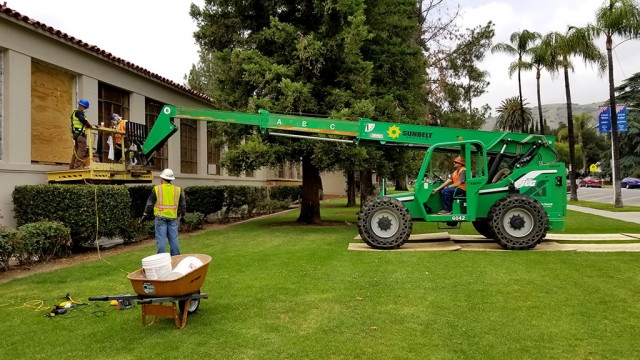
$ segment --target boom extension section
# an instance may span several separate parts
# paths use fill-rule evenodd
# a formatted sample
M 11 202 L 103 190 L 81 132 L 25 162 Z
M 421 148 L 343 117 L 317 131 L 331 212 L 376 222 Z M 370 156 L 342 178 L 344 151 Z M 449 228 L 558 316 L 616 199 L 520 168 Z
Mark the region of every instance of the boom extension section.
M 426 149 L 434 144 L 472 140 L 482 143 L 489 153 L 505 153 L 519 156 L 519 162 L 531 161 L 535 155 L 540 155 L 540 162 L 557 162 L 557 155 L 553 149 L 554 138 L 528 134 L 482 131 L 432 126 L 378 122 L 365 118 L 354 121 L 317 117 L 288 115 L 259 110 L 258 114 L 167 106 L 162 110 L 142 147 L 144 158 L 149 159 L 178 129 L 174 122 L 175 118 L 189 119 L 246 125 L 258 127 L 261 133 L 272 135 L 330 141 L 347 142 L 361 145 L 380 146 L 393 146 L 422 149 Z M 315 135 L 301 135 L 296 133 L 306 133 Z

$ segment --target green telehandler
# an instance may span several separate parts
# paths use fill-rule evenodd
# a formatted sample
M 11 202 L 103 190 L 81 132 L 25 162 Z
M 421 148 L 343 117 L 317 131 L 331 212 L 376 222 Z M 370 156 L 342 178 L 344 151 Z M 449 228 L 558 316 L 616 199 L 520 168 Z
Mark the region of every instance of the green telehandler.
M 517 250 L 532 249 L 544 239 L 548 230 L 563 230 L 566 211 L 566 167 L 558 159 L 553 137 L 531 134 L 483 131 L 420 125 L 379 122 L 364 118 L 354 121 L 271 113 L 262 109 L 256 114 L 236 112 L 164 106 L 152 129 L 143 135 L 137 161 L 141 164 L 149 164 L 154 155 L 178 129 L 174 122 L 175 118 L 220 122 L 255 126 L 262 133 L 274 136 L 344 142 L 360 146 L 382 146 L 426 151 L 413 191 L 399 194 L 387 194 L 383 191 L 362 205 L 358 217 L 358 229 L 363 241 L 371 247 L 378 249 L 397 249 L 405 243 L 411 234 L 413 221 L 422 221 L 442 223 L 454 227 L 469 221 L 481 235 L 494 240 L 506 249 Z M 434 172 L 433 159 L 438 152 L 467 158 L 466 195 L 453 197 L 453 208 L 450 214 L 438 215 L 443 206 L 440 195 L 431 192 L 445 181 Z

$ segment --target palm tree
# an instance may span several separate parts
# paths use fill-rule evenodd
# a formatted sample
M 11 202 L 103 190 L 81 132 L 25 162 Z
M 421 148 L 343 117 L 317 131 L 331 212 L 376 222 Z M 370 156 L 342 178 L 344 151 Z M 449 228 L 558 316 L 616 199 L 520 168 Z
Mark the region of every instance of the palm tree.
M 578 142 L 582 151 L 583 169 L 583 175 L 587 175 L 587 162 L 586 153 L 584 145 L 583 136 L 584 132 L 590 127 L 590 125 L 594 118 L 590 113 L 584 112 L 573 116 L 574 127 L 577 132 L 578 138 Z
M 503 131 L 516 132 L 520 131 L 525 132 L 530 123 L 533 121 L 531 110 L 526 106 L 521 113 L 521 107 L 522 103 L 520 102 L 518 97 L 514 96 L 515 97 L 508 98 L 502 101 L 501 106 L 496 109 L 498 116 L 498 120 L 495 126 L 495 128 Z
M 510 35 L 510 44 L 504 43 L 499 43 L 493 46 L 491 50 L 492 53 L 500 52 L 515 56 L 517 56 L 517 60 L 516 60 L 510 64 L 510 69 L 515 67 L 518 71 L 519 96 L 520 106 L 521 122 L 525 124 L 524 113 L 525 113 L 522 95 L 521 78 L 521 71 L 523 63 L 523 56 L 530 53 L 530 46 L 543 36 L 539 33 L 526 30 L 522 30 L 522 32 L 515 32 Z M 514 73 L 510 71 L 510 76 Z
M 544 127 L 542 111 L 541 98 L 540 86 L 541 70 L 550 66 L 552 66 L 550 56 L 550 49 L 543 43 L 541 43 L 530 49 L 531 59 L 522 63 L 521 69 L 527 71 L 536 70 L 537 92 L 540 134 L 544 135 Z M 509 75 L 511 76 L 518 68 L 514 62 L 509 68 Z
M 605 36 L 609 76 L 609 81 L 610 109 L 616 109 L 612 54 L 612 36 L 617 35 L 626 38 L 636 38 L 640 33 L 640 6 L 636 0 L 606 0 L 603 4 L 596 12 L 596 23 L 588 25 L 588 30 L 595 36 Z M 620 178 L 619 149 L 619 144 L 617 124 L 617 118 L 615 110 L 611 110 L 611 138 L 613 150 L 613 165 L 614 205 L 617 209 L 623 207 L 620 187 L 615 184 Z
M 603 75 L 606 68 L 606 57 L 594 43 L 593 38 L 587 30 L 583 28 L 579 28 L 570 26 L 564 34 L 557 32 L 553 32 L 546 35 L 543 41 L 549 48 L 550 54 L 550 62 L 547 69 L 554 77 L 562 68 L 564 75 L 567 109 L 568 131 L 569 140 L 570 178 L 571 184 L 575 184 L 575 148 L 574 125 L 572 111 L 570 86 L 569 83 L 569 70 L 573 71 L 574 69 L 571 58 L 575 56 L 579 56 L 584 60 L 585 64 L 598 64 L 599 74 Z M 575 186 L 571 187 L 571 201 L 578 201 L 577 192 Z

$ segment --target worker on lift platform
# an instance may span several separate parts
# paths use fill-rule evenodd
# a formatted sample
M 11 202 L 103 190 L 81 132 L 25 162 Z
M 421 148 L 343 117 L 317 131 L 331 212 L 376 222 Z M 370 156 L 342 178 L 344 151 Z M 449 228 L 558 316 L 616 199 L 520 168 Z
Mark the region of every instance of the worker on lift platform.
M 89 101 L 82 99 L 79 100 L 77 109 L 74 109 L 70 117 L 71 123 L 71 130 L 74 143 L 74 148 L 69 168 L 70 170 L 83 168 L 83 164 L 87 160 L 86 156 L 87 150 L 87 137 L 85 132 L 85 128 L 90 128 L 92 127 L 84 113 L 89 107 Z

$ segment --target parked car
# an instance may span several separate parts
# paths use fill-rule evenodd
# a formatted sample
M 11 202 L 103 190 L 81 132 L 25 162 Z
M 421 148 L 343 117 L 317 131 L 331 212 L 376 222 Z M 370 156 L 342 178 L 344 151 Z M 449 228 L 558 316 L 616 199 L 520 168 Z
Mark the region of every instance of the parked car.
M 636 178 L 628 177 L 629 178 L 624 178 L 621 182 L 621 187 L 624 187 L 628 189 L 635 188 L 640 188 L 640 179 Z
M 603 184 L 603 180 L 597 177 L 593 177 L 589 176 L 582 179 L 579 183 L 579 187 L 587 187 L 585 188 L 592 187 L 596 187 L 601 188 Z

